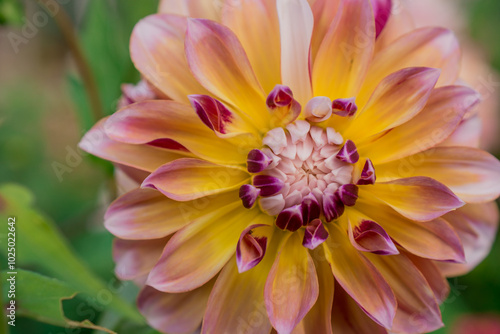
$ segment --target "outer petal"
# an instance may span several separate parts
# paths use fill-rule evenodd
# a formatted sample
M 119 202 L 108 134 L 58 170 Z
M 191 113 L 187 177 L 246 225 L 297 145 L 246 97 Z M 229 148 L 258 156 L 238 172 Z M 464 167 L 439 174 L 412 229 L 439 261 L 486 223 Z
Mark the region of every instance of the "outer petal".
M 496 199 L 500 194 L 500 163 L 495 157 L 488 153 L 479 149 L 463 147 L 438 147 L 408 157 L 404 159 L 377 166 L 377 176 L 379 180 L 388 180 L 403 176 L 411 176 L 416 175 L 430 177 L 444 184 L 452 190 L 458 197 L 467 202 L 473 203 L 490 201 Z
M 332 323 L 333 333 L 338 334 L 387 334 L 387 330 L 376 323 L 366 315 L 355 301 L 342 289 L 340 285 L 336 284 L 335 287 L 335 295 L 332 313 Z
M 253 141 L 243 141 L 237 142 L 219 137 L 199 119 L 195 112 L 190 106 L 172 101 L 163 101 L 158 100 L 138 103 L 129 106 L 112 115 L 105 123 L 105 132 L 114 140 L 132 144 L 148 143 L 160 139 L 168 138 L 176 141 L 181 144 L 199 157 L 212 161 L 226 163 L 245 163 L 247 153 L 255 146 Z
M 238 189 L 250 179 L 249 173 L 242 168 L 220 166 L 203 160 L 193 159 L 179 159 L 161 167 L 144 180 L 142 187 L 150 187 L 158 190 L 171 199 L 178 201 L 187 201 L 231 190 Z
M 155 170 L 163 164 L 186 156 L 185 154 L 180 154 L 173 151 L 151 146 L 146 144 L 138 145 L 129 144 L 113 140 L 105 133 L 105 124 L 108 118 L 104 118 L 94 125 L 85 135 L 79 143 L 79 147 L 85 151 L 101 158 L 107 160 L 144 171 L 151 172 Z
M 229 204 L 238 205 L 239 201 L 237 192 L 230 192 L 188 202 L 177 202 L 166 197 L 158 191 L 151 189 L 137 189 L 120 197 L 111 204 L 106 213 L 105 218 L 105 227 L 113 234 L 123 239 L 132 239 L 137 240 L 162 238 L 171 234 L 182 228 L 194 220 L 205 219 L 209 218 L 212 214 L 220 208 Z
M 185 42 L 185 50 L 189 65 L 194 75 L 200 83 L 212 93 L 223 100 L 238 108 L 242 116 L 258 127 L 266 127 L 267 115 L 265 104 L 266 97 L 255 75 L 244 50 L 238 39 L 229 28 L 208 20 L 190 19 L 188 23 L 188 29 Z
M 462 86 L 448 86 L 433 90 L 431 94 L 428 102 L 424 109 L 411 120 L 393 129 L 381 138 L 367 144 L 358 143 L 358 150 L 362 156 L 370 157 L 374 164 L 378 164 L 405 157 L 435 146 L 446 139 L 457 128 L 465 114 L 472 106 L 479 102 L 479 95 L 472 89 Z
M 367 256 L 374 265 L 378 268 L 393 290 L 397 298 L 398 306 L 395 319 L 391 330 L 398 333 L 415 334 L 431 332 L 443 326 L 439 306 L 434 295 L 433 291 L 422 274 L 412 262 L 407 257 L 402 254 L 389 257 L 385 257 L 368 254 Z
M 244 48 L 256 75 L 263 88 L 266 93 L 271 92 L 275 85 L 281 83 L 280 59 L 280 43 L 279 24 L 276 6 L 276 0 L 245 0 L 237 1 L 227 0 L 222 9 L 222 23 L 233 31 L 236 35 Z
M 332 334 L 332 323 L 331 319 L 334 294 L 334 280 L 331 269 L 326 261 L 322 260 L 314 261 L 318 278 L 320 295 L 319 293 L 318 299 L 311 310 L 307 314 L 300 324 L 294 329 L 293 334 L 307 334 L 311 333 Z
M 378 37 L 381 33 L 386 25 L 389 19 L 391 14 L 392 4 L 392 0 L 371 0 L 372 6 L 373 8 L 376 27 L 376 36 Z
M 479 204 L 469 204 L 459 209 L 444 216 L 443 218 L 450 223 L 458 234 L 464 246 L 466 262 L 465 264 L 437 263 L 443 273 L 447 276 L 458 276 L 466 274 L 479 264 L 489 253 L 496 236 L 498 227 L 499 215 L 497 204 L 494 202 Z
M 364 84 L 357 101 L 359 105 L 363 106 L 375 88 L 383 78 L 395 72 L 408 67 L 422 67 L 437 68 L 442 70 L 441 76 L 438 82 L 438 86 L 449 85 L 455 82 L 459 72 L 459 65 L 460 57 L 459 44 L 453 33 L 449 30 L 442 28 L 422 28 L 411 32 L 401 37 L 391 44 L 376 54 L 371 64 Z
M 377 87 L 370 99 L 355 119 L 351 122 L 351 126 L 347 130 L 342 133 L 345 138 L 356 138 L 357 142 L 400 125 L 410 120 L 423 109 L 426 104 L 439 76 L 439 70 L 428 68 L 406 68 L 390 75 L 383 80 Z
M 319 284 L 314 263 L 307 249 L 301 246 L 301 239 L 298 233 L 294 233 L 285 241 L 272 267 L 266 282 L 264 293 L 266 301 L 266 306 L 270 321 L 275 329 L 281 334 L 290 334 L 299 323 L 306 315 L 316 302 L 319 292 Z
M 438 303 L 439 304 L 443 303 L 449 295 L 450 291 L 450 287 L 446 278 L 436 263 L 433 261 L 416 256 L 409 253 L 404 253 L 413 263 L 422 274 L 433 291 Z
M 331 267 L 336 280 L 349 295 L 355 300 L 371 319 L 386 328 L 390 328 L 396 311 L 396 299 L 390 287 L 376 268 L 359 252 L 350 244 L 347 232 L 336 224 L 329 224 L 330 238 L 323 244 L 327 260 Z
M 202 334 L 235 333 L 269 333 L 271 326 L 266 311 L 264 296 L 264 288 L 267 277 L 273 263 L 276 252 L 276 247 L 272 247 L 266 254 L 262 262 L 256 267 L 244 273 L 239 273 L 237 268 L 235 259 L 230 260 L 220 274 L 210 297 L 204 319 Z M 278 240 L 273 240 L 274 244 L 278 243 Z
M 281 70 L 282 84 L 291 88 L 297 101 L 303 105 L 312 97 L 312 93 L 310 71 L 310 46 L 314 23 L 314 18 L 310 7 L 306 0 L 276 0 L 279 20 L 281 41 Z
M 332 99 L 345 98 L 350 98 L 356 95 L 360 88 L 373 54 L 375 39 L 375 31 L 373 11 L 369 0 L 342 1 L 335 19 L 332 23 L 322 43 L 314 62 L 313 77 L 314 96 L 326 96 Z
M 136 25 L 132 34 L 130 45 L 131 58 L 137 68 L 148 81 L 169 97 L 177 101 L 188 102 L 187 96 L 190 94 L 206 94 L 207 91 L 199 84 L 190 72 L 184 53 L 184 38 L 187 26 L 186 18 L 162 14 L 164 15 L 152 15 L 142 20 Z
M 202 285 L 215 276 L 234 254 L 240 234 L 245 228 L 253 224 L 259 224 L 262 219 L 268 219 L 268 216 L 261 215 L 258 209 L 248 210 L 240 206 L 228 206 L 213 214 L 211 218 L 194 222 L 178 232 L 173 236 L 165 248 L 160 260 L 150 273 L 147 284 L 166 292 L 182 292 L 189 291 Z
M 483 122 L 480 115 L 476 115 L 462 121 L 455 131 L 443 142 L 438 146 L 445 146 L 449 147 L 458 146 L 478 148 L 481 146 L 481 137 L 483 129 Z
M 132 280 L 142 276 L 147 275 L 157 262 L 168 240 L 167 238 L 143 241 L 115 239 L 113 243 L 113 258 L 116 263 L 115 272 L 118 278 L 122 280 Z
M 444 220 L 440 218 L 427 222 L 418 222 L 407 219 L 397 213 L 393 210 L 388 208 L 384 208 L 374 203 L 370 203 L 359 199 L 356 205 L 356 209 L 363 213 L 368 219 L 373 220 L 380 224 L 395 241 L 410 252 L 418 256 L 441 261 L 464 262 L 464 253 L 462 244 L 458 236 L 452 227 Z
M 161 0 L 159 7 L 159 12 L 191 17 L 200 18 L 204 18 L 213 20 L 218 21 L 220 16 L 221 1 L 197 0 Z
M 161 292 L 149 286 L 145 286 L 140 293 L 137 301 L 140 312 L 144 315 L 149 325 L 162 332 L 169 333 L 191 333 L 198 329 L 200 325 L 205 311 L 206 305 L 213 283 L 210 282 L 197 289 L 189 292 L 172 294 Z
M 404 216 L 417 221 L 429 221 L 464 205 L 464 203 L 457 197 L 444 185 L 428 177 L 414 177 L 410 178 L 400 179 L 384 183 L 377 183 L 372 186 L 365 186 L 361 188 L 385 203 Z

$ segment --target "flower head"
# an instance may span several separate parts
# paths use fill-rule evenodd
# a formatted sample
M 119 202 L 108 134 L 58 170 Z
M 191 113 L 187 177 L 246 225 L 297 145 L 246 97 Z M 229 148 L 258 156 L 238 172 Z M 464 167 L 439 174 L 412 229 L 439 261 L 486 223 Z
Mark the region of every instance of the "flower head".
M 129 105 L 93 127 L 80 144 L 89 152 L 141 173 L 141 186 L 117 199 L 107 211 L 105 226 L 119 238 L 114 247 L 118 275 L 144 286 L 137 304 L 152 326 L 164 332 L 190 333 L 202 325 L 202 333 L 269 333 L 273 327 L 279 334 L 300 331 L 307 333 L 414 333 L 429 332 L 443 325 L 438 305 L 450 291 L 444 275 L 464 273 L 477 264 L 488 251 L 498 218 L 494 200 L 500 193 L 500 162 L 480 149 L 454 146 L 449 137 L 480 98 L 474 90 L 457 84 L 459 51 L 453 34 L 446 29 L 426 28 L 412 31 L 389 43 L 384 35 L 396 33 L 390 30 L 390 1 L 349 0 L 331 1 L 281 0 L 225 1 L 216 7 L 214 1 L 162 1 L 164 13 L 145 18 L 135 27 L 131 41 L 131 57 L 144 79 L 169 100 L 148 100 Z

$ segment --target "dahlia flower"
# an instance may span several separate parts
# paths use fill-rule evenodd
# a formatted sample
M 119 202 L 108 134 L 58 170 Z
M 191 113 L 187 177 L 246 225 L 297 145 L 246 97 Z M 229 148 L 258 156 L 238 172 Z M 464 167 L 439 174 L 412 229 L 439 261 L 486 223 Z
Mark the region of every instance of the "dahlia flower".
M 140 185 L 112 203 L 105 216 L 105 227 L 117 237 L 114 252 L 117 276 L 143 286 L 137 304 L 151 326 L 166 333 L 225 333 L 422 333 L 442 327 L 439 306 L 450 290 L 445 276 L 465 274 L 487 255 L 496 230 L 498 215 L 494 201 L 500 193 L 500 162 L 491 155 L 476 148 L 453 145 L 453 132 L 481 99 L 475 91 L 457 83 L 460 57 L 457 40 L 447 28 L 421 28 L 391 39 L 399 32 L 390 30 L 391 1 L 375 0 L 266 0 L 188 1 L 168 0 L 161 3 L 160 13 L 139 21 L 131 36 L 131 58 L 146 82 L 158 91 L 157 100 L 134 101 L 95 125 L 84 137 L 80 146 L 95 155 L 113 162 Z

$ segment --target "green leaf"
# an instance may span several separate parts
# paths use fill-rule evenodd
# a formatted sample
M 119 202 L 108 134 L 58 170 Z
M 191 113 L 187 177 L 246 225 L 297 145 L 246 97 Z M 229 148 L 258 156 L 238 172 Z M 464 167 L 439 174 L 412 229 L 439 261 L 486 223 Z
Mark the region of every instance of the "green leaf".
M 104 293 L 112 296 L 106 306 L 137 323 L 143 323 L 143 319 L 136 309 L 113 292 L 113 287 L 109 287 L 96 277 L 76 255 L 70 247 L 53 222 L 32 208 L 33 198 L 28 190 L 20 186 L 12 184 L 5 184 L 0 186 L 0 220 L 6 222 L 10 216 L 16 218 L 16 267 L 23 266 L 36 266 L 49 275 L 61 280 L 73 288 L 92 296 L 97 297 Z M 0 232 L 0 239 L 3 245 L 7 245 L 7 228 L 3 228 Z M 1 247 L 0 252 L 6 254 L 6 247 Z
M 22 18 L 24 14 L 23 11 L 23 7 L 21 1 L 15 0 L 0 0 L 0 23 L 1 25 L 5 24 L 10 25 L 21 25 L 23 22 Z
M 116 333 L 106 328 L 94 325 L 91 321 L 85 320 L 80 322 L 68 319 L 64 313 L 62 305 L 63 300 L 73 299 L 79 292 L 72 287 L 62 282 L 55 279 L 46 277 L 29 271 L 22 270 L 18 270 L 15 276 L 10 275 L 6 272 L 2 272 L 2 281 L 4 286 L 4 290 L 9 291 L 10 282 L 6 279 L 14 278 L 15 284 L 15 296 L 11 299 L 4 293 L 4 298 L 3 303 L 9 307 L 11 300 L 15 303 L 11 307 L 15 307 L 15 316 L 25 316 L 33 318 L 39 321 L 62 327 L 79 327 L 100 330 L 108 333 L 115 334 Z

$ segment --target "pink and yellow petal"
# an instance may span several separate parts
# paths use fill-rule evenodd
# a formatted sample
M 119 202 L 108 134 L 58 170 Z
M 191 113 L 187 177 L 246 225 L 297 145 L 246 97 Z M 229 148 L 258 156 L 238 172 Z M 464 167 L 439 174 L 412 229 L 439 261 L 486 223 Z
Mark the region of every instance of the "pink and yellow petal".
M 105 216 L 105 227 L 113 234 L 123 239 L 142 240 L 162 238 L 176 232 L 190 223 L 197 220 L 210 218 L 212 214 L 222 207 L 233 204 L 240 204 L 237 192 L 229 192 L 204 198 L 186 202 L 177 202 L 166 197 L 158 191 L 151 189 L 137 189 L 120 197 L 113 202 L 108 209 Z
M 281 83 L 280 57 L 281 53 L 279 28 L 279 24 L 276 6 L 276 0 L 243 0 L 238 2 L 230 1 L 226 2 L 222 8 L 222 23 L 233 31 L 238 38 L 247 54 L 250 63 L 254 71 L 256 76 L 266 93 L 270 93 L 276 85 Z
M 500 194 L 500 182 L 496 181 L 500 179 L 500 163 L 495 157 L 488 153 L 479 149 L 463 147 L 436 147 L 408 157 L 400 160 L 377 166 L 377 176 L 379 181 L 385 181 L 396 178 L 416 175 L 428 177 L 434 179 L 450 188 L 459 198 L 469 203 L 487 202 L 496 199 Z
M 424 109 L 413 118 L 407 122 L 395 128 L 380 138 L 366 143 L 360 142 L 356 142 L 360 155 L 370 157 L 374 164 L 378 164 L 402 158 L 433 147 L 442 142 L 452 134 L 460 123 L 466 112 L 472 107 L 479 102 L 479 95 L 472 89 L 462 86 L 448 86 L 433 90 L 427 103 Z
M 209 296 L 213 286 L 213 281 L 212 281 L 192 291 L 181 293 L 165 293 L 157 290 L 149 286 L 145 286 L 139 294 L 137 301 L 139 310 L 146 319 L 149 325 L 159 331 L 166 333 L 194 333 L 200 326 Z
M 330 236 L 323 245 L 327 261 L 330 265 L 336 280 L 342 287 L 358 304 L 369 317 L 382 326 L 386 328 L 390 328 L 394 318 L 396 310 L 396 299 L 390 287 L 375 266 L 370 263 L 363 254 L 362 254 L 350 244 L 346 227 L 341 227 L 336 224 L 329 224 L 328 229 Z
M 196 78 L 204 87 L 218 98 L 236 108 L 242 118 L 254 125 L 258 129 L 267 127 L 267 111 L 265 107 L 265 94 L 254 73 L 244 49 L 237 37 L 230 29 L 213 21 L 197 19 L 189 19 L 185 45 L 186 56 L 191 70 Z
M 363 106 L 347 128 L 342 133 L 345 138 L 355 138 L 359 142 L 373 136 L 394 128 L 408 121 L 414 117 L 424 108 L 435 85 L 439 76 L 440 71 L 436 69 L 419 67 L 403 69 L 384 78 L 376 88 L 367 103 Z
M 188 66 L 184 52 L 184 39 L 187 27 L 187 22 L 186 18 L 170 15 L 163 14 L 161 15 L 152 15 L 142 20 L 136 25 L 132 34 L 130 45 L 131 58 L 136 67 L 147 80 L 164 94 L 174 100 L 182 102 L 188 102 L 187 96 L 190 94 L 206 94 L 207 91 L 198 83 L 191 73 Z
M 105 130 L 107 135 L 114 140 L 132 144 L 139 144 L 152 142 L 161 139 L 171 139 L 181 144 L 194 154 L 204 159 L 220 163 L 233 164 L 246 163 L 247 150 L 254 148 L 254 135 L 242 134 L 229 139 L 219 137 L 208 127 L 203 123 L 191 106 L 171 101 L 157 101 L 139 102 L 129 106 L 112 115 L 105 123 Z
M 326 34 L 315 58 L 312 78 L 315 96 L 326 96 L 333 100 L 340 98 L 350 98 L 357 95 L 359 91 L 373 54 L 375 39 L 375 31 L 373 11 L 369 0 L 342 1 L 336 16 Z
M 309 254 L 309 251 L 301 245 L 302 240 L 297 232 L 285 239 L 274 262 L 267 279 L 264 292 L 266 303 L 267 312 L 272 325 L 281 334 L 290 334 L 314 305 L 319 295 L 319 284 L 313 260 Z
M 250 176 L 247 171 L 242 168 L 217 165 L 204 160 L 194 159 L 178 159 L 159 168 L 144 180 L 142 187 L 148 187 L 158 190 L 166 196 L 177 201 L 188 201 L 228 191 L 237 189 L 250 180 Z
M 165 248 L 160 260 L 150 273 L 147 283 L 159 290 L 167 292 L 182 292 L 189 291 L 204 284 L 216 275 L 234 254 L 241 232 L 247 227 L 254 224 L 265 223 L 272 218 L 262 214 L 257 210 L 248 210 L 243 208 L 239 202 L 219 209 L 212 214 L 209 219 L 197 220 L 176 233 L 171 239 Z
M 221 1 L 205 0 L 161 0 L 159 7 L 159 13 L 165 13 L 172 14 L 189 17 L 210 19 L 212 20 L 219 21 L 221 13 L 220 12 L 221 5 Z

